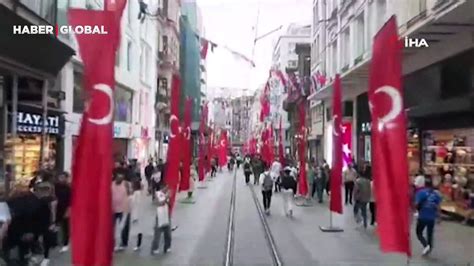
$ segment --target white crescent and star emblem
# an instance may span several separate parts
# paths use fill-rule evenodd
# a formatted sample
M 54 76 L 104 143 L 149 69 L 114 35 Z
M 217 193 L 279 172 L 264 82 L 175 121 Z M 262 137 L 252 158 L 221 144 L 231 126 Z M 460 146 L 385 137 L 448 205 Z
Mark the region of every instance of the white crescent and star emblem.
M 334 115 L 333 118 L 333 122 L 332 120 L 333 124 L 333 135 L 337 137 L 340 135 L 337 131 L 336 128 L 336 120 L 338 116 L 339 115 Z
M 190 127 L 186 127 L 186 129 L 184 135 L 187 140 L 191 140 L 190 139 L 191 132 Z
M 89 118 L 88 121 L 93 124 L 100 125 L 106 125 L 112 122 L 113 116 L 114 107 L 113 92 L 109 85 L 101 83 L 93 86 L 93 89 L 99 91 L 103 93 L 108 96 L 109 102 L 109 110 L 107 114 L 101 118 Z
M 225 145 L 225 140 L 221 140 L 221 142 L 220 143 L 223 148 Z
M 175 138 L 176 137 L 176 133 L 173 132 L 173 123 L 174 121 L 179 122 L 179 121 L 176 115 L 175 116 L 174 114 L 170 116 L 170 136 L 171 138 Z M 179 125 L 178 128 L 178 134 L 180 130 L 180 129 Z
M 382 131 L 385 126 L 389 124 L 395 119 L 396 119 L 401 112 L 402 110 L 402 98 L 398 90 L 391 86 L 386 86 L 388 85 L 378 88 L 375 92 L 375 94 L 382 93 L 383 93 L 390 97 L 392 103 L 392 107 L 388 113 L 384 116 L 379 118 L 379 122 L 378 127 L 379 131 Z

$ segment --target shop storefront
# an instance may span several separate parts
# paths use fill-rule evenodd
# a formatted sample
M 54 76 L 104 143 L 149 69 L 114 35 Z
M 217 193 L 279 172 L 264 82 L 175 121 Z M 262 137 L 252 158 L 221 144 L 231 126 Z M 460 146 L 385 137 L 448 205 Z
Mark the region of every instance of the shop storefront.
M 118 124 L 115 124 L 114 127 L 113 151 L 113 155 L 114 161 L 125 161 L 128 157 L 128 151 L 129 137 L 131 134 L 131 130 L 129 127 L 122 125 Z
M 14 181 L 19 184 L 26 184 L 33 177 L 33 173 L 38 170 L 44 165 L 52 169 L 58 169 L 60 156 L 58 150 L 64 131 L 64 120 L 61 113 L 52 111 L 48 111 L 47 119 L 44 126 L 46 133 L 44 140 L 42 142 L 43 117 L 40 109 L 31 107 L 19 106 L 17 117 L 17 135 L 14 139 L 7 135 L 5 149 L 6 159 L 7 157 L 6 165 L 14 165 L 15 169 Z M 41 165 L 41 151 L 43 151 L 43 165 Z M 8 118 L 11 122 L 11 117 Z
M 368 102 L 368 96 L 367 92 L 357 96 L 356 103 L 356 123 L 357 149 L 357 157 L 356 155 L 358 165 L 371 164 L 371 120 L 369 107 Z
M 415 124 L 420 130 L 417 135 L 421 141 L 420 165 L 427 175 L 431 176 L 434 184 L 443 195 L 443 202 L 441 207 L 443 211 L 461 216 L 465 216 L 470 208 L 470 201 L 474 194 L 474 100 L 473 96 L 474 50 L 470 50 L 459 55 L 430 66 L 406 77 L 405 82 L 406 100 L 410 109 L 408 113 L 411 123 Z M 424 91 L 421 96 L 417 89 L 424 86 Z

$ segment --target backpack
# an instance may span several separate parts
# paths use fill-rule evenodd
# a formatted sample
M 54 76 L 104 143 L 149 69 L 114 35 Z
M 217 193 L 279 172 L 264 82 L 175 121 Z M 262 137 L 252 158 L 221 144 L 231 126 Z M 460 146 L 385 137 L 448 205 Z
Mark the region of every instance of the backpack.
M 271 191 L 273 187 L 273 181 L 270 175 L 269 174 L 265 174 L 264 173 L 265 177 L 263 181 L 262 188 L 265 191 L 269 191 L 269 190 Z
M 281 179 L 281 186 L 285 189 L 290 189 L 294 188 L 295 184 L 295 182 L 294 178 L 290 175 L 284 175 Z

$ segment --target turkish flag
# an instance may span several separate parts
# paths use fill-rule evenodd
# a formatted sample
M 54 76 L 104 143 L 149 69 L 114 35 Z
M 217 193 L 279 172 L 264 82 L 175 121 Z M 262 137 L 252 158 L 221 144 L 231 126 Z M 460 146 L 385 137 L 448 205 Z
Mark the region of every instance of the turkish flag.
M 219 162 L 220 166 L 224 166 L 227 164 L 227 160 L 228 142 L 227 131 L 222 129 L 220 137 L 220 141 L 218 145 L 219 153 Z
M 279 160 L 282 165 L 285 165 L 284 146 L 283 148 L 283 134 L 282 121 L 282 117 L 280 117 L 279 128 Z
M 202 109 L 200 125 L 199 130 L 199 149 L 198 154 L 199 152 L 198 167 L 198 177 L 199 181 L 204 181 L 206 172 L 207 172 L 205 158 L 205 154 L 206 142 L 205 137 L 207 110 L 207 102 Z
M 307 175 L 306 162 L 306 122 L 305 124 L 306 115 L 305 104 L 301 103 L 298 107 L 300 126 L 300 136 L 298 146 L 300 166 L 299 176 L 298 189 L 300 195 L 305 196 L 307 195 L 308 191 Z
M 342 170 L 343 166 L 342 155 L 342 107 L 341 82 L 339 74 L 338 73 L 335 78 L 334 86 L 332 107 L 333 111 L 333 125 L 332 137 L 333 141 L 332 156 L 332 164 L 330 174 L 330 184 L 331 188 L 330 201 L 330 210 L 337 213 L 341 214 L 343 213 L 342 196 Z
M 201 49 L 200 54 L 202 59 L 206 59 L 208 51 L 209 45 L 209 41 L 205 39 L 202 39 L 201 42 Z
M 187 98 L 185 104 L 184 120 L 184 124 L 182 138 L 182 162 L 183 162 L 180 182 L 179 191 L 186 191 L 190 189 L 190 174 L 192 157 L 191 146 L 191 118 L 192 106 L 193 102 L 191 98 Z
M 170 121 L 170 132 L 169 145 L 167 155 L 167 168 L 165 171 L 165 182 L 170 190 L 170 214 L 172 214 L 173 209 L 178 188 L 180 177 L 180 165 L 182 149 L 181 140 L 181 132 L 180 123 L 178 118 L 179 114 L 180 98 L 180 90 L 181 82 L 180 77 L 175 73 L 172 78 L 171 90 Z
M 72 265 L 100 265 L 107 266 L 112 264 L 113 242 L 113 231 L 111 197 L 111 186 L 113 162 L 112 157 L 114 98 L 113 92 L 115 85 L 114 69 L 115 63 L 115 54 L 117 35 L 120 31 L 120 24 L 116 23 L 112 12 L 74 9 L 69 9 L 69 24 L 73 26 L 91 26 L 100 25 L 104 27 L 108 33 L 107 35 L 76 35 L 80 53 L 84 67 L 84 87 L 89 97 L 86 106 L 82 119 L 80 132 L 75 152 L 72 173 L 71 235 L 72 239 Z
M 410 221 L 409 217 L 410 209 L 407 146 L 406 117 L 403 102 L 403 96 L 401 66 L 401 50 L 397 28 L 396 17 L 392 16 L 374 38 L 369 83 L 369 101 L 371 109 L 372 125 L 372 160 L 375 191 L 377 202 L 377 212 L 378 232 L 381 250 L 385 252 L 400 252 L 411 256 L 410 239 Z

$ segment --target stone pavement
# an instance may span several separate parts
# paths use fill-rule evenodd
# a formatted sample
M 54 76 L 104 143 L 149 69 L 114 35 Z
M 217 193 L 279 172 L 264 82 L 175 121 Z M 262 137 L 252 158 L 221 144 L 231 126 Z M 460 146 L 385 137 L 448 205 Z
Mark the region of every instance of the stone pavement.
M 282 199 L 278 193 L 272 197 L 271 215 L 266 218 L 284 265 L 290 266 L 307 265 L 407 265 L 407 259 L 403 256 L 391 254 L 383 254 L 379 251 L 377 237 L 373 228 L 363 229 L 357 228 L 353 220 L 351 206 L 346 206 L 344 215 L 334 217 L 335 224 L 343 227 L 345 231 L 341 233 L 322 233 L 318 227 L 329 223 L 327 204 L 315 204 L 310 207 L 295 207 L 294 218 L 290 219 L 283 214 Z M 223 265 L 232 183 L 232 175 L 225 170 L 217 178 L 207 183 L 208 189 L 195 189 L 196 204 L 177 203 L 173 222 L 180 227 L 173 233 L 172 252 L 166 255 L 150 256 L 154 208 L 149 200 L 146 209 L 147 222 L 143 248 L 139 253 L 134 253 L 130 250 L 115 255 L 114 265 L 122 266 L 135 265 L 168 265 L 172 266 L 199 265 Z M 234 265 L 271 265 L 271 259 L 260 221 L 249 188 L 244 183 L 244 178 L 240 170 L 237 175 L 236 190 Z M 474 228 L 446 221 L 438 225 L 435 231 L 435 247 L 432 254 L 427 259 L 420 257 L 421 249 L 412 230 L 413 255 L 408 265 L 466 265 L 470 262 L 474 266 Z M 52 266 L 63 266 L 70 265 L 69 255 L 54 252 Z M 253 187 L 260 201 L 261 201 L 260 187 Z M 129 243 L 132 248 L 135 240 L 132 235 Z M 186 195 L 180 195 L 181 199 Z

